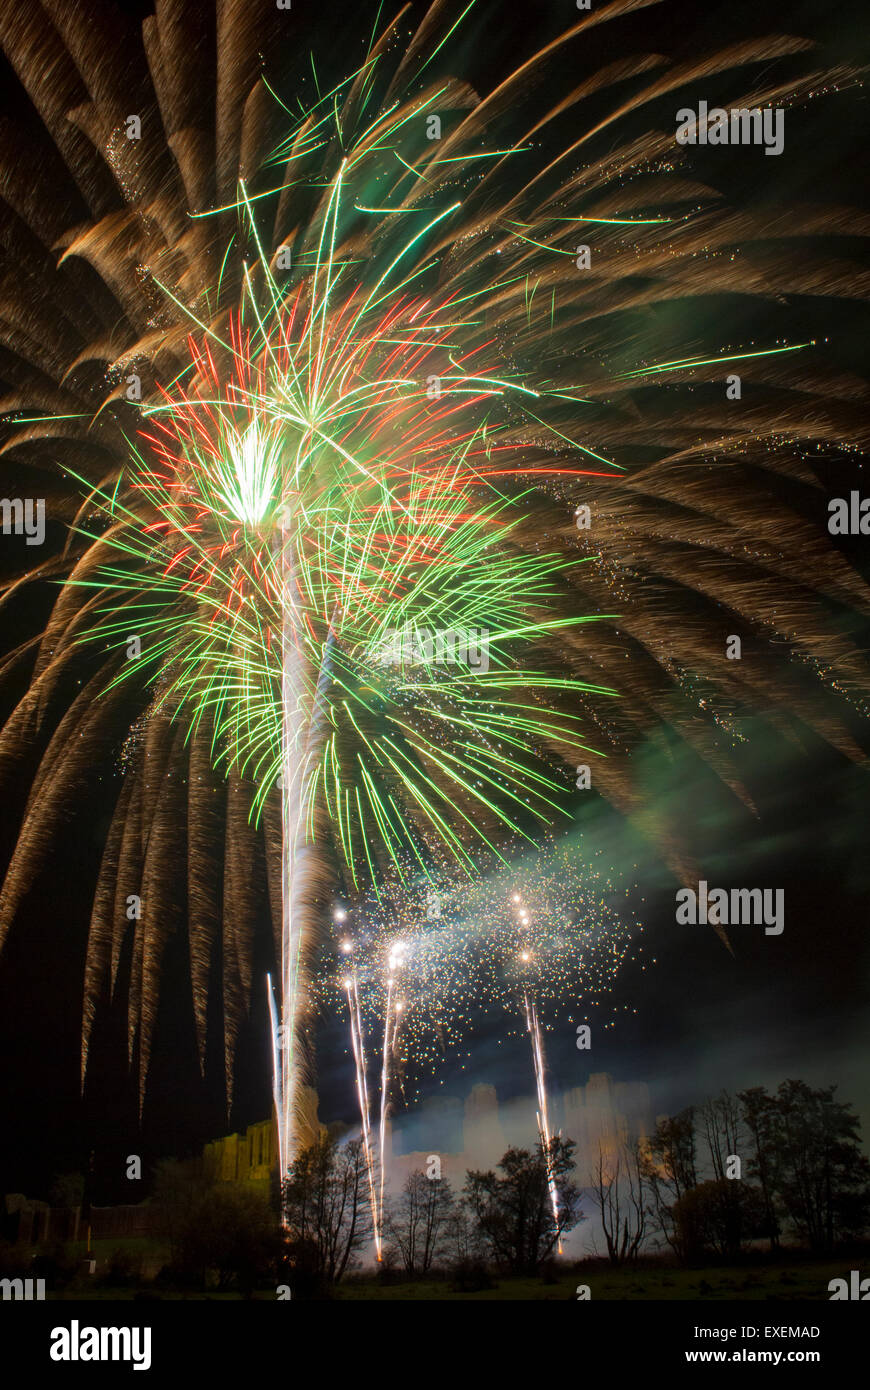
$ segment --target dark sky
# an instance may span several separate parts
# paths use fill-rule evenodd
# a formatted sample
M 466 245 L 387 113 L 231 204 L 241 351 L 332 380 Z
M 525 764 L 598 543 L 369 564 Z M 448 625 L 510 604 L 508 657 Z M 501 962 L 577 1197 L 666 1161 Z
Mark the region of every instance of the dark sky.
M 585 844 L 601 851 L 645 926 L 643 959 L 657 958 L 654 968 L 628 964 L 613 991 L 618 1026 L 595 1029 L 592 1055 L 576 1051 L 573 1027 L 554 1013 L 546 1044 L 554 1086 L 584 1083 L 592 1070 L 649 1084 L 659 1113 L 722 1089 L 798 1076 L 817 1084 L 837 1082 L 870 1124 L 868 957 L 870 879 L 868 775 L 813 739 L 800 751 L 766 730 L 756 731 L 742 769 L 761 813 L 756 819 L 726 795 L 701 763 L 657 745 L 643 760 L 650 796 L 676 807 L 711 884 L 784 887 L 787 925 L 782 937 L 766 938 L 758 927 L 736 928 L 730 955 L 709 929 L 675 926 L 673 880 L 651 850 L 600 803 L 577 805 Z M 53 1174 L 82 1167 L 94 1150 L 98 1200 L 129 1199 L 129 1190 L 112 1179 L 122 1155 L 138 1151 L 148 1158 L 194 1150 L 207 1138 L 267 1116 L 271 1104 L 264 995 L 259 986 L 240 1048 L 235 1103 L 228 1127 L 214 1045 L 205 1083 L 198 1078 L 183 938 L 171 939 L 143 1129 L 139 1129 L 134 1081 L 127 1075 L 124 992 L 100 1020 L 94 1040 L 95 1062 L 82 1103 L 78 1080 L 83 948 L 92 887 L 109 812 L 93 806 L 69 806 L 69 822 L 51 867 L 27 900 L 0 963 L 0 1188 L 44 1196 Z M 778 159 L 719 160 L 714 177 L 732 202 L 762 200 L 770 194 L 867 207 L 866 94 L 858 90 L 790 114 L 785 152 Z M 861 41 L 859 6 L 754 2 L 726 4 L 666 3 L 623 22 L 653 50 L 688 54 L 758 33 L 782 30 L 818 38 L 827 57 L 854 56 Z M 487 3 L 479 41 L 469 44 L 469 77 L 484 86 L 515 54 L 534 48 L 575 18 L 572 3 L 537 0 L 533 6 Z M 526 1040 L 503 1041 L 502 1023 L 482 1018 L 466 1059 L 449 1063 L 421 1089 L 463 1096 L 474 1080 L 492 1081 L 505 1099 L 531 1091 Z M 870 325 L 866 308 L 816 301 L 789 314 L 791 333 L 827 331 L 835 358 L 860 371 Z M 323 1119 L 353 1120 L 354 1104 L 342 1027 L 326 1022 L 322 1029 L 318 1078 Z M 325 41 L 335 62 L 341 9 L 333 5 L 299 17 L 312 31 L 328 17 Z M 841 463 L 841 487 L 862 485 L 861 464 L 852 458 Z M 611 60 L 618 49 L 620 26 L 607 26 L 606 38 L 591 38 Z M 859 541 L 848 548 L 865 573 L 869 571 Z M 107 802 L 114 798 L 113 771 L 105 768 Z M 5 104 L 15 109 L 15 83 L 6 83 Z M 362 7 L 368 28 L 376 7 Z M 855 735 L 867 736 L 855 715 Z

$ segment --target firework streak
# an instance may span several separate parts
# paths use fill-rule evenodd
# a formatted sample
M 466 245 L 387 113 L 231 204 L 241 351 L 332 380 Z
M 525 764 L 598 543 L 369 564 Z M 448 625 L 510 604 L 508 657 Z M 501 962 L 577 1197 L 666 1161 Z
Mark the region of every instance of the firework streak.
M 552 1137 L 549 1124 L 544 1052 L 542 1036 L 535 1005 L 530 1003 L 527 993 L 524 997 L 524 1003 L 527 1028 L 530 1035 L 537 1094 L 537 1110 L 536 1115 L 541 1145 L 542 1155 L 548 1167 L 548 1184 L 555 1226 L 558 1230 L 559 1215 L 558 1198 L 555 1181 L 550 1168 Z M 561 1240 L 557 1250 L 562 1253 Z
M 378 1261 L 382 1258 L 383 1185 L 377 1192 L 374 1158 L 372 1147 L 366 1061 L 358 988 L 355 969 L 353 975 L 345 981 L 350 1024 L 352 1049 L 355 1067 L 356 1089 L 360 1114 L 364 1155 L 367 1169 L 375 1248 Z M 383 1172 L 383 1153 L 381 1152 L 381 1172 Z
M 350 973 L 343 976 L 342 983 L 347 999 L 355 1074 L 355 1086 L 360 1114 L 362 1141 L 368 1176 L 376 1257 L 381 1261 L 384 1222 L 386 1167 L 386 1128 L 391 1080 L 391 1060 L 395 1052 L 404 1008 L 404 1000 L 394 998 L 395 974 L 404 965 L 404 942 L 394 942 L 389 951 L 386 980 L 379 1095 L 379 1118 L 377 1156 L 376 1161 L 372 1139 L 364 1024 L 361 1010 L 356 962 L 352 963 Z M 353 943 L 345 938 L 340 948 L 344 956 L 352 956 Z M 338 920 L 345 918 L 342 912 Z

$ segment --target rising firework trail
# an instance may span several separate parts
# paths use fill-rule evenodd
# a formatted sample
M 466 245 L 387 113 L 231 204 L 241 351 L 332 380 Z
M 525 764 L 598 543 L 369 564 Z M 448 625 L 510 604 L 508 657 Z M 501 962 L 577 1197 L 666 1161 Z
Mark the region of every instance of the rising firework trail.
M 384 1021 L 382 1059 L 380 1086 L 379 1160 L 380 1168 L 380 1181 L 378 1211 L 379 1228 L 383 1221 L 385 1191 L 386 1127 L 389 1083 L 391 1008 L 394 981 L 391 973 L 387 980 L 387 986 Z
M 392 1078 L 391 1066 L 404 1010 L 404 1000 L 395 998 L 396 973 L 404 963 L 405 943 L 395 941 L 389 948 L 385 977 L 382 982 L 384 996 L 378 1109 L 379 1116 L 376 1160 L 372 1135 L 371 1108 L 369 1095 L 366 1035 L 360 1002 L 359 983 L 353 944 L 348 938 L 339 945 L 342 955 L 350 959 L 341 981 L 347 1002 L 352 1052 L 355 1072 L 355 1088 L 359 1107 L 363 1148 L 368 1178 L 376 1255 L 379 1262 L 382 1258 L 382 1249 L 385 1205 L 386 1155 L 386 1127 Z
M 356 970 L 354 966 L 350 976 L 345 977 L 344 985 L 347 999 L 350 1027 L 352 1052 L 355 1069 L 355 1086 L 360 1114 L 364 1156 L 366 1164 L 376 1257 L 379 1263 L 382 1257 L 382 1232 L 381 1209 L 376 1188 L 376 1177 L 371 1133 L 366 1058 Z
M 555 1225 L 558 1230 L 559 1216 L 558 1195 L 555 1180 L 551 1170 L 551 1151 L 553 1136 L 550 1129 L 546 1083 L 546 1069 L 542 1035 L 536 1007 L 525 993 L 524 1002 L 527 1027 L 530 1036 L 537 1095 L 537 1107 L 536 1116 L 542 1152 L 548 1168 L 548 1186 Z M 558 1244 L 558 1253 L 562 1253 L 561 1239 Z
M 383 1029 L 383 1045 L 380 1090 L 379 1154 L 380 1182 L 378 1217 L 378 1229 L 382 1231 L 384 1219 L 386 1161 L 386 1128 L 391 1082 L 391 1061 L 395 1053 L 404 1006 L 403 999 L 394 999 L 397 972 L 405 966 L 406 945 L 402 940 L 391 944 L 387 964 L 386 990 Z
M 548 1186 L 555 1225 L 558 1230 L 559 1215 L 558 1198 L 555 1180 L 551 1170 L 551 1149 L 553 1137 L 550 1128 L 546 1076 L 546 1068 L 542 1033 L 536 1003 L 530 998 L 528 986 L 524 986 L 523 997 L 524 1013 L 531 1046 L 537 1100 L 536 1119 L 543 1157 L 548 1167 Z M 533 953 L 529 939 L 531 924 L 531 917 L 522 895 L 516 891 L 511 894 L 511 900 L 516 914 L 521 944 L 520 954 L 521 970 L 524 972 L 533 959 Z M 562 1254 L 562 1246 L 559 1240 L 558 1251 Z

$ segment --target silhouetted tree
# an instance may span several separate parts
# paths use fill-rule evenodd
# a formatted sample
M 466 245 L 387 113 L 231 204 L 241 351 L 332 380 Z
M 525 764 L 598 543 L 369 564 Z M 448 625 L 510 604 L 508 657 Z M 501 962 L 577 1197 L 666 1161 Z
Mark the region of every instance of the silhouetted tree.
M 723 1090 L 717 1098 L 707 1100 L 700 1110 L 700 1119 L 704 1141 L 708 1152 L 714 1180 L 725 1180 L 728 1176 L 729 1160 L 735 1156 L 740 1157 L 744 1149 L 742 1111 L 738 1098 Z
M 747 1139 L 747 1176 L 757 1179 L 764 1208 L 764 1234 L 769 1238 L 771 1251 L 779 1247 L 780 1227 L 776 1196 L 779 1185 L 779 1166 L 781 1155 L 775 1140 L 777 1125 L 776 1101 L 764 1087 L 757 1086 L 738 1093 Z
M 448 1256 L 454 1266 L 464 1265 L 480 1259 L 485 1252 L 480 1230 L 474 1214 L 467 1200 L 454 1200 L 453 1210 L 447 1225 L 446 1238 Z
M 619 1265 L 636 1259 L 644 1238 L 648 1216 L 646 1205 L 646 1182 L 637 1143 L 625 1144 L 605 1155 L 604 1147 L 599 1143 L 598 1161 L 590 1182 L 592 1200 L 599 1211 L 610 1264 Z
M 748 1182 L 748 1154 L 749 1140 L 739 1099 L 724 1090 L 715 1098 L 707 1100 L 700 1110 L 700 1126 L 712 1173 L 712 1181 L 699 1184 L 704 1191 L 695 1204 L 702 1217 L 700 1231 L 703 1248 L 719 1255 L 737 1258 L 747 1239 L 766 1232 L 762 1197 Z M 747 1172 L 742 1171 L 747 1159 Z
M 697 1169 L 695 1123 L 695 1108 L 690 1106 L 675 1116 L 659 1120 L 654 1133 L 644 1146 L 641 1159 L 641 1168 L 651 1200 L 648 1210 L 655 1229 L 682 1260 L 688 1257 L 682 1230 L 674 1219 L 674 1205 L 690 1190 L 697 1185 Z
M 272 1276 L 281 1241 L 267 1194 L 245 1185 L 215 1181 L 197 1160 L 180 1161 L 163 1159 L 155 1170 L 154 1199 L 162 1217 L 163 1231 L 171 1247 L 171 1274 L 203 1285 L 212 1270 L 223 1289 L 234 1285 L 249 1294 L 260 1281 Z
M 678 1235 L 680 1252 L 686 1261 L 697 1260 L 711 1255 L 731 1259 L 738 1259 L 748 1241 L 764 1230 L 764 1206 L 760 1190 L 740 1179 L 718 1178 L 702 1182 L 684 1192 L 672 1207 L 671 1216 Z
M 398 1200 L 391 1211 L 386 1224 L 386 1233 L 393 1243 L 406 1273 L 412 1277 L 427 1273 L 445 1252 L 454 1208 L 454 1197 L 449 1184 L 444 1178 L 430 1179 L 420 1170 L 408 1175 Z
M 730 1257 L 738 1255 L 748 1239 L 764 1234 L 775 1248 L 784 1222 L 815 1251 L 830 1251 L 838 1240 L 862 1234 L 870 1223 L 870 1162 L 860 1149 L 860 1125 L 852 1105 L 836 1100 L 834 1086 L 816 1089 L 799 1080 L 785 1080 L 772 1095 L 763 1087 L 749 1088 L 734 1098 L 724 1092 L 697 1112 L 692 1108 L 659 1122 L 643 1153 L 642 1168 L 651 1196 L 650 1214 L 656 1227 L 673 1250 L 685 1261 L 711 1252 Z M 696 1128 L 697 1118 L 709 1155 L 712 1180 L 699 1181 Z M 729 1160 L 733 1155 L 747 1161 L 740 1177 L 729 1176 Z
M 851 1105 L 835 1099 L 836 1086 L 814 1089 L 802 1081 L 786 1080 L 777 1089 L 774 1106 L 775 1122 L 772 1129 L 778 1196 L 795 1230 L 814 1250 L 830 1250 L 838 1239 L 858 1235 L 866 1229 L 870 1207 L 870 1163 L 860 1150 L 860 1122 Z
M 301 1153 L 291 1168 L 285 1185 L 284 1202 L 289 1240 L 290 1263 L 297 1259 L 309 1277 L 314 1276 L 328 1286 L 338 1283 L 372 1233 L 367 1187 L 368 1177 L 362 1140 L 355 1140 L 340 1146 L 334 1137 L 323 1134 L 315 1143 Z
M 476 1222 L 482 1241 L 500 1267 L 515 1273 L 533 1274 L 555 1248 L 562 1234 L 573 1228 L 582 1217 L 579 1207 L 579 1191 L 569 1177 L 574 1169 L 574 1142 L 556 1136 L 547 1147 L 539 1143 L 535 1152 L 510 1147 L 497 1165 L 502 1176 L 493 1171 L 468 1171 L 465 1189 L 466 1199 Z M 555 1185 L 557 1212 L 553 1212 L 550 1182 Z

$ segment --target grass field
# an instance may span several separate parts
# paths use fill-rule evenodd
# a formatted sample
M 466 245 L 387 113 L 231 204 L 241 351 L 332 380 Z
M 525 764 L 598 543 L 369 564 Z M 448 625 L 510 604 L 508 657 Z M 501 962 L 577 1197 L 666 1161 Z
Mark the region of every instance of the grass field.
M 560 1276 L 556 1284 L 546 1284 L 539 1278 L 520 1279 L 500 1278 L 496 1288 L 472 1293 L 452 1292 L 448 1281 L 382 1285 L 373 1280 L 355 1279 L 338 1288 L 338 1299 L 487 1301 L 496 1300 L 576 1300 L 578 1284 L 588 1284 L 593 1300 L 725 1301 L 730 1300 L 829 1300 L 828 1282 L 846 1272 L 842 1258 L 838 1261 L 786 1263 L 776 1265 L 692 1270 L 646 1268 L 639 1270 L 577 1269 Z
M 796 1252 L 768 1263 L 752 1259 L 741 1265 L 687 1270 L 649 1260 L 632 1269 L 612 1269 L 600 1260 L 559 1268 L 548 1282 L 539 1277 L 494 1276 L 496 1286 L 471 1292 L 453 1289 L 449 1278 L 413 1281 L 385 1280 L 365 1274 L 352 1274 L 333 1292 L 338 1301 L 576 1301 L 578 1285 L 588 1285 L 592 1300 L 651 1301 L 824 1301 L 830 1298 L 828 1284 L 832 1278 L 847 1276 L 850 1268 L 862 1266 L 862 1256 L 815 1259 Z M 168 1251 L 158 1240 L 129 1239 L 94 1242 L 92 1252 L 98 1263 L 93 1277 L 78 1269 L 70 1281 L 52 1291 L 49 1279 L 47 1297 L 68 1300 L 130 1300 L 134 1298 L 237 1300 L 241 1294 L 216 1290 L 179 1290 L 151 1284 L 153 1277 L 168 1258 Z M 107 1277 L 111 1255 L 120 1248 L 135 1259 L 136 1274 L 123 1287 Z M 85 1245 L 67 1246 L 67 1254 L 79 1265 L 85 1253 Z M 274 1301 L 274 1289 L 258 1289 L 253 1298 Z

